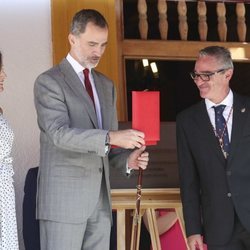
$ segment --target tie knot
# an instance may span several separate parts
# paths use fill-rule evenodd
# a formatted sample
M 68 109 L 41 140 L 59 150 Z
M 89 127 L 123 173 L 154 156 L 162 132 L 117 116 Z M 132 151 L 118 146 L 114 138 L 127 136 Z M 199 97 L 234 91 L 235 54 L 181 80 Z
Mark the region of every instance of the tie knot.
M 84 76 L 85 78 L 89 76 L 89 70 L 90 69 L 86 68 L 83 70 Z
M 217 105 L 219 106 L 215 106 L 213 107 L 216 113 L 220 115 L 222 115 L 223 112 L 226 106 L 227 105 Z

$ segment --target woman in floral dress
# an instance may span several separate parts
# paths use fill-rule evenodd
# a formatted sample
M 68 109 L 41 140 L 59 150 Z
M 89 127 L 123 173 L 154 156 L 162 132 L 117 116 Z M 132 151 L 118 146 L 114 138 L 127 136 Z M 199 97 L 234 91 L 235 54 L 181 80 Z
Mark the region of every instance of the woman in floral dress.
M 11 150 L 14 136 L 12 131 L 2 114 L 2 110 L 0 107 L 0 250 L 18 250 L 17 224 L 16 221 L 15 200 L 15 196 L 13 182 L 13 176 L 12 157 L 10 157 Z M 0 92 L 4 91 L 3 83 L 6 77 L 2 64 L 2 55 L 0 51 Z

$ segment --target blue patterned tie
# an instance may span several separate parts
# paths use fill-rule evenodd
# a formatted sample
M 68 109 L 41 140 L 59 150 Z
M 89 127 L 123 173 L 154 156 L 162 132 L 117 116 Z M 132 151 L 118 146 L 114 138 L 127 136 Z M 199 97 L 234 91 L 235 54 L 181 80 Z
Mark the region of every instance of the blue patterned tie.
M 229 152 L 229 150 L 230 146 L 228 133 L 227 126 L 224 116 L 223 117 L 223 112 L 226 106 L 227 105 L 220 105 L 215 107 L 213 107 L 215 111 L 215 121 L 217 137 L 218 137 L 220 145 L 226 159 Z

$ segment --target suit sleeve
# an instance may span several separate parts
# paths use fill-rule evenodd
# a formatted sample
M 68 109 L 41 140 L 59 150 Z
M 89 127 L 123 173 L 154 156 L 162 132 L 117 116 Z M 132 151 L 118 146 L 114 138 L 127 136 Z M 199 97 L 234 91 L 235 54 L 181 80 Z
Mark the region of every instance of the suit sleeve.
M 177 117 L 176 127 L 177 137 L 177 142 L 178 160 L 180 180 L 181 198 L 182 199 L 183 211 L 187 236 L 195 234 L 202 234 L 201 220 L 200 199 L 200 189 L 198 172 L 197 172 L 195 160 L 193 156 L 189 141 L 190 137 L 188 135 L 188 130 L 182 125 L 186 122 Z

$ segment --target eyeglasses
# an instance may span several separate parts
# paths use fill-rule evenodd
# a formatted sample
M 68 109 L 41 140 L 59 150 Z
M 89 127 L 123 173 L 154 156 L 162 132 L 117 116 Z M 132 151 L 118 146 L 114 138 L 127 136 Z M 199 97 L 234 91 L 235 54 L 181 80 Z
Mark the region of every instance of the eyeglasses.
M 195 72 L 190 72 L 190 75 L 193 80 L 198 80 L 199 76 L 201 80 L 205 81 L 209 81 L 211 76 L 215 75 L 216 74 L 220 73 L 228 69 L 219 69 L 219 70 L 212 72 L 203 73 L 199 74 Z

